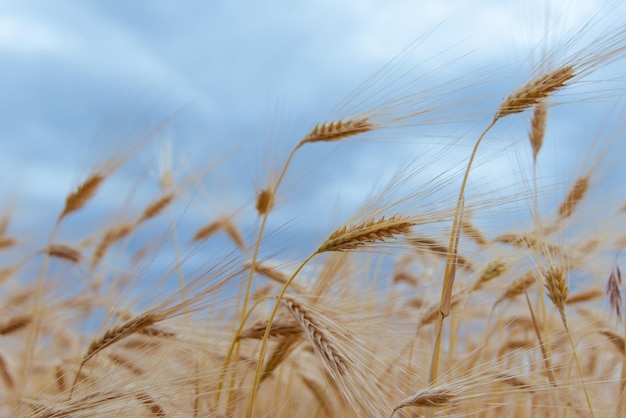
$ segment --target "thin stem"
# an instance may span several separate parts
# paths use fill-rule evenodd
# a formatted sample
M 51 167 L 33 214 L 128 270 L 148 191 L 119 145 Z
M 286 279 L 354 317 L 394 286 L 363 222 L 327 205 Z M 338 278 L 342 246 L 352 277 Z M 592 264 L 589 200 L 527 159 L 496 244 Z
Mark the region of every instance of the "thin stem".
M 287 282 L 286 282 L 277 298 L 275 305 L 269 317 L 262 343 L 256 368 L 252 390 L 251 399 L 248 414 L 248 418 L 252 418 L 253 414 L 253 411 L 261 375 L 261 369 L 262 369 L 271 327 L 281 302 L 289 286 L 299 273 L 314 256 L 318 254 L 317 250 L 304 260 Z
M 223 381 L 226 371 L 229 367 L 233 348 L 239 344 L 237 339 L 244 327 L 248 313 L 247 308 L 249 301 L 249 296 L 251 292 L 253 278 L 263 236 L 267 221 L 269 210 L 266 210 L 263 214 L 259 231 L 255 245 L 252 259 L 247 280 L 242 308 L 241 317 L 242 318 L 232 343 L 231 344 L 231 349 L 222 366 L 222 372 L 218 381 L 218 385 L 216 395 L 216 406 L 219 401 L 224 382 Z M 291 152 L 271 192 L 271 199 L 273 200 L 277 191 L 283 180 L 287 170 L 296 152 L 301 147 L 298 144 Z
M 591 400 L 585 381 L 584 376 L 580 362 L 569 328 L 563 317 L 563 321 L 566 332 L 573 351 L 573 353 L 584 392 L 591 417 L 595 418 L 595 416 Z
M 498 121 L 495 117 L 488 127 L 483 132 L 478 139 L 471 154 L 464 176 L 459 195 L 455 212 L 449 244 L 441 296 L 440 303 L 440 309 L 436 327 L 437 332 L 431 364 L 429 379 L 429 384 L 432 384 L 437 379 L 443 326 L 443 321 L 450 311 L 451 299 L 455 276 L 456 258 L 455 248 L 458 244 L 459 226 L 462 215 L 465 190 L 471 167 L 479 146 L 482 140 L 487 133 Z M 428 413 L 433 414 L 430 409 Z

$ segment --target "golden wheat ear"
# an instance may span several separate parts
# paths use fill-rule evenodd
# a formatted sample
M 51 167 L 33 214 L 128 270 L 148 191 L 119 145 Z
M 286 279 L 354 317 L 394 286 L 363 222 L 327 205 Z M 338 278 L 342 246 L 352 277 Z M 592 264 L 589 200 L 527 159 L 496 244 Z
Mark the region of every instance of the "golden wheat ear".
M 317 252 L 342 251 L 351 250 L 371 244 L 383 242 L 388 238 L 392 238 L 398 235 L 408 233 L 417 222 L 414 218 L 400 215 L 393 215 L 395 216 L 377 218 L 360 224 L 349 226 L 345 226 L 333 232 L 319 248 Z
M 65 205 L 63 210 L 59 216 L 57 222 L 61 221 L 68 215 L 83 208 L 86 203 L 94 196 L 102 183 L 105 179 L 105 175 L 98 173 L 94 173 L 78 186 L 77 189 L 66 197 Z
M 494 117 L 496 120 L 509 115 L 522 112 L 546 98 L 552 93 L 566 86 L 575 76 L 574 66 L 569 65 L 544 74 L 528 83 L 508 96 L 500 105 Z

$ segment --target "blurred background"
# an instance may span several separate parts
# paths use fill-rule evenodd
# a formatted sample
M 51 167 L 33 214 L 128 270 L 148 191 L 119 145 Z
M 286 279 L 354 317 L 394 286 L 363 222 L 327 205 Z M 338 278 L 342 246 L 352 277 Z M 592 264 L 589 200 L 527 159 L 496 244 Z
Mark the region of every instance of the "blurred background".
M 378 135 L 339 144 L 312 144 L 296 157 L 269 224 L 278 234 L 276 252 L 301 244 L 294 252 L 303 255 L 359 208 L 376 187 L 382 187 L 398 171 L 410 164 L 422 170 L 403 189 L 409 193 L 423 187 L 431 205 L 451 207 L 458 192 L 459 172 L 480 130 L 487 125 L 501 100 L 535 74 L 544 57 L 554 54 L 556 65 L 586 45 L 601 31 L 624 20 L 626 5 L 611 1 L 538 1 L 515 2 L 454 0 L 445 2 L 385 1 L 184 1 L 1 1 L 0 9 L 0 205 L 11 214 L 11 231 L 45 241 L 69 191 L 109 157 L 131 151 L 135 141 L 158 127 L 151 140 L 116 173 L 82 214 L 69 221 L 61 233 L 72 239 L 133 211 L 137 212 L 159 195 L 159 173 L 170 166 L 177 182 L 203 183 L 188 190 L 174 220 L 187 238 L 199 227 L 224 214 L 233 215 L 244 234 L 255 229 L 254 197 L 284 163 L 288 151 L 317 123 L 384 105 L 389 98 L 409 96 L 408 102 L 393 102 L 399 113 L 435 103 L 454 103 L 454 115 L 442 111 L 439 122 L 416 118 Z M 622 100 L 626 65 L 623 59 L 594 73 L 557 97 L 564 105 L 554 107 L 539 164 L 539 183 L 555 194 L 546 193 L 554 209 L 572 182 L 606 155 L 594 181 L 602 199 L 619 194 L 623 173 L 618 157 L 624 153 Z M 530 187 L 532 156 L 527 138 L 528 114 L 505 119 L 482 148 L 469 190 L 477 196 L 495 191 L 502 196 Z M 600 21 L 571 46 L 564 43 L 580 32 L 581 23 L 596 18 Z M 517 202 L 505 217 L 528 216 L 529 205 Z M 448 171 L 452 175 L 440 185 L 432 179 Z

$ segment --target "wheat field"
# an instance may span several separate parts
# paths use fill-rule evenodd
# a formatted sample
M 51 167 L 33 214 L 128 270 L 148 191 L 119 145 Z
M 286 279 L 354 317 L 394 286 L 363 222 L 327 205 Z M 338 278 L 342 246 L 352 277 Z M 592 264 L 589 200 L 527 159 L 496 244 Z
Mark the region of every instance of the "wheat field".
M 432 66 L 419 50 L 442 34 L 435 29 L 417 40 L 361 84 L 345 87 L 345 99 L 312 124 L 305 123 L 267 140 L 265 157 L 256 155 L 261 174 L 240 163 L 235 152 L 216 139 L 209 163 L 194 168 L 176 161 L 173 155 L 197 150 L 176 150 L 176 141 L 163 141 L 163 132 L 189 110 L 186 106 L 116 144 L 95 144 L 96 156 L 72 189 L 58 196 L 59 210 L 32 229 L 17 227 L 25 211 L 17 199 L 7 199 L 0 208 L 0 415 L 5 416 L 64 417 L 140 416 L 145 417 L 617 417 L 626 416 L 626 344 L 621 271 L 626 243 L 626 196 L 624 184 L 625 84 L 621 73 L 626 57 L 626 24 L 608 8 L 599 8 L 570 30 L 539 37 L 525 75 L 493 67 L 447 80 L 448 69 L 464 64 L 460 56 Z M 343 174 L 361 149 L 375 150 L 364 170 L 382 174 L 373 183 Z M 249 175 L 248 189 L 239 188 L 230 164 Z M 156 148 L 161 158 L 154 171 L 140 168 Z M 358 207 L 353 203 L 360 190 L 368 191 Z M 601 117 L 584 117 L 601 108 Z M 328 189 L 344 181 L 338 193 Z M 416 155 L 405 155 L 409 143 Z

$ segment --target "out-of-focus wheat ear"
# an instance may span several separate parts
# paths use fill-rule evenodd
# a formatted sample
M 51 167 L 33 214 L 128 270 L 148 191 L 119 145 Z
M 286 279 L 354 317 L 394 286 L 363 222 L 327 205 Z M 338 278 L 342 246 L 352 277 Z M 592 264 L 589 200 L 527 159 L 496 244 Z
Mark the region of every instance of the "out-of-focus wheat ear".
M 82 362 L 83 364 L 96 354 L 101 351 L 124 338 L 136 333 L 145 328 L 153 325 L 160 319 L 154 312 L 146 312 L 126 321 L 120 325 L 110 329 L 102 336 L 93 340 L 84 355 Z
M 543 275 L 545 282 L 544 284 L 549 298 L 559 311 L 562 320 L 567 328 L 566 303 L 569 293 L 569 286 L 563 270 L 560 266 L 551 266 L 543 272 Z
M 522 378 L 504 373 L 498 373 L 493 377 L 499 382 L 504 383 L 519 389 L 532 393 L 536 390 L 534 386 L 530 383 L 526 381 Z
M 146 406 L 153 416 L 161 418 L 168 416 L 165 411 L 147 392 L 142 392 L 135 395 L 135 396 L 140 402 Z
M 399 283 L 404 282 L 412 286 L 416 286 L 420 283 L 418 277 L 408 272 L 404 271 L 397 271 L 396 273 L 395 271 L 392 280 L 392 282 L 395 284 Z
M 601 288 L 594 287 L 569 295 L 566 302 L 569 305 L 587 302 L 588 301 L 594 300 L 603 296 L 605 292 Z
M 13 390 L 15 386 L 15 379 L 11 371 L 10 372 L 9 364 L 4 354 L 0 352 L 0 377 L 4 383 L 5 387 L 10 390 Z
M 0 323 L 0 336 L 5 336 L 19 331 L 23 329 L 29 325 L 32 321 L 32 316 L 24 314 L 19 314 L 12 317 L 7 320 Z
M 10 221 L 10 217 L 8 213 L 4 213 L 0 219 L 0 236 L 2 236 L 6 234 Z
M 619 353 L 623 355 L 626 349 L 625 345 L 625 341 L 623 337 L 613 331 L 608 329 L 598 331 L 603 335 L 607 337 L 611 342 Z
M 447 258 L 448 254 L 448 247 L 440 243 L 433 239 L 427 237 L 415 236 L 409 236 L 407 240 L 417 251 L 428 251 L 440 257 Z M 471 272 L 475 270 L 471 262 L 465 257 L 457 252 L 456 256 L 456 263 L 459 267 L 464 268 Z
M 63 393 L 67 390 L 67 386 L 65 376 L 66 378 L 66 373 L 65 371 L 60 364 L 57 364 L 54 368 L 54 381 L 56 385 L 58 393 Z
M 98 266 L 98 265 L 106 253 L 110 246 L 127 236 L 132 232 L 136 225 L 129 224 L 118 226 L 112 228 L 108 231 L 95 249 L 92 255 L 91 264 L 91 268 L 93 269 Z
M 47 248 L 41 251 L 47 254 L 51 257 L 62 259 L 70 262 L 76 264 L 80 264 L 83 258 L 83 257 L 80 251 L 68 245 L 64 244 L 52 244 Z
M 288 296 L 284 296 L 281 302 L 286 306 L 299 323 L 308 339 L 315 349 L 316 353 L 321 355 L 331 370 L 340 374 L 345 374 L 349 368 L 347 359 L 333 343 L 332 338 L 327 330 L 315 318 L 313 314 L 307 310 L 305 306 L 293 298 Z
M 300 341 L 302 341 L 302 336 L 297 334 L 293 334 L 281 339 L 275 347 L 265 365 L 261 375 L 260 380 L 262 382 L 270 376 L 271 376 L 273 372 L 289 355 Z
M 468 238 L 473 240 L 477 244 L 482 247 L 488 246 L 489 241 L 480 230 L 467 219 L 463 219 L 461 223 L 461 229 L 463 234 Z
M 18 271 L 22 264 L 18 264 L 18 265 L 6 267 L 2 269 L 0 269 L 0 285 L 6 281 Z
M 0 236 L 0 250 L 12 247 L 16 245 L 17 244 L 17 240 L 11 237 L 5 236 Z
M 495 303 L 494 305 L 497 305 L 503 301 L 512 299 L 522 294 L 534 284 L 535 284 L 537 280 L 533 273 L 529 272 L 524 275 L 514 280 L 511 284 Z
M 69 214 L 81 209 L 95 194 L 105 178 L 104 174 L 94 173 L 78 186 L 76 190 L 67 196 L 65 206 L 59 217 L 57 222 L 59 222 Z
M 260 191 L 257 198 L 256 209 L 260 216 L 266 215 L 273 209 L 274 203 L 274 193 L 271 189 L 267 188 Z
M 558 216 L 561 221 L 568 218 L 573 214 L 577 207 L 584 197 L 589 187 L 590 174 L 587 174 L 576 181 L 573 187 L 567 195 L 559 207 L 558 212 Z
M 172 193 L 167 193 L 162 196 L 153 202 L 148 205 L 144 210 L 139 218 L 136 223 L 139 224 L 144 222 L 159 215 L 163 210 L 169 206 L 176 196 Z
M 245 267 L 249 268 L 252 267 L 255 272 L 272 280 L 282 285 L 286 284 L 289 278 L 286 274 L 271 266 L 266 263 L 262 262 L 257 262 L 253 267 L 250 263 L 246 263 Z
M 257 262 L 253 268 L 255 272 L 273 281 L 282 285 L 285 285 L 288 281 L 290 277 L 286 274 L 274 267 L 264 262 Z M 290 288 L 294 290 L 298 293 L 303 293 L 306 291 L 306 287 L 294 281 L 290 282 Z M 247 262 L 245 265 L 246 269 L 252 267 L 251 263 Z
M 241 249 L 245 249 L 246 245 L 242 235 L 241 234 L 233 221 L 225 216 L 222 221 L 222 227 L 227 236 L 235 243 L 235 245 Z
M 193 242 L 204 240 L 208 239 L 210 237 L 222 227 L 222 219 L 217 219 L 219 220 L 214 221 L 207 225 L 197 230 L 191 240 Z
M 353 118 L 355 119 L 342 120 L 334 122 L 318 124 L 302 139 L 298 146 L 299 147 L 303 146 L 304 144 L 318 142 L 326 142 L 339 140 L 362 133 L 370 131 L 375 128 L 374 124 L 370 122 L 368 118 Z
M 534 108 L 531 120 L 531 129 L 529 134 L 529 138 L 533 152 L 533 160 L 536 162 L 538 154 L 542 146 L 545 134 L 547 120 L 548 102 L 547 98 L 538 101 Z
M 473 290 L 478 290 L 485 284 L 490 281 L 500 276 L 506 272 L 509 267 L 507 263 L 500 259 L 496 259 L 488 263 L 476 281 L 473 286 Z
M 270 330 L 269 337 L 285 337 L 293 335 L 298 335 L 302 334 L 302 328 L 298 322 L 291 320 L 284 320 L 278 319 L 273 321 Z M 261 321 L 254 324 L 241 332 L 237 338 L 240 339 L 262 339 L 265 333 L 267 326 L 267 321 Z
M 113 353 L 108 355 L 108 358 L 116 365 L 122 367 L 127 370 L 131 373 L 138 376 L 142 376 L 146 374 L 145 370 L 136 365 L 130 360 L 121 355 L 122 354 Z
M 522 112 L 547 97 L 552 93 L 566 86 L 568 82 L 576 76 L 573 66 L 566 66 L 546 73 L 536 78 L 514 92 L 505 99 L 501 104 L 495 115 L 494 119 L 496 120 L 509 115 Z
M 416 392 L 411 396 L 406 398 L 396 405 L 393 410 L 394 413 L 399 410 L 406 407 L 442 407 L 451 405 L 460 392 L 460 390 L 451 386 L 445 387 L 428 387 Z
M 607 281 L 606 292 L 609 298 L 609 302 L 610 306 L 617 318 L 621 321 L 622 319 L 622 305 L 623 303 L 621 287 L 622 285 L 622 277 L 621 272 L 619 266 L 616 262 Z
M 386 238 L 392 238 L 397 235 L 409 233 L 412 227 L 417 224 L 414 218 L 400 215 L 393 215 L 395 216 L 377 218 L 357 225 L 341 227 L 330 235 L 317 251 L 319 253 L 331 251 L 343 251 L 350 250 L 365 246 L 369 244 L 384 242 Z
M 329 400 L 329 396 L 320 383 L 314 380 L 303 375 L 300 375 L 305 387 L 311 392 L 317 401 L 321 408 L 322 412 L 324 412 L 323 416 L 331 417 L 337 415 L 330 404 Z

